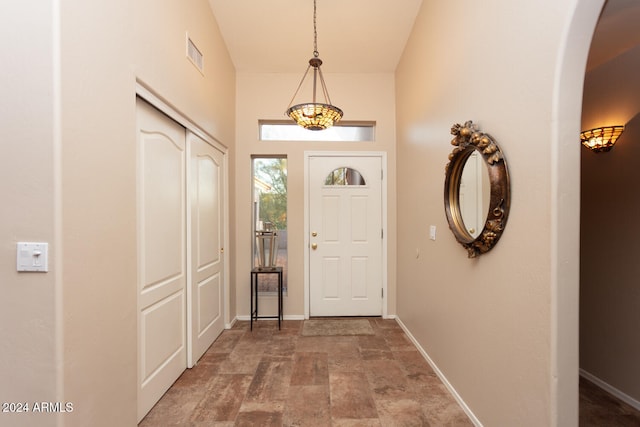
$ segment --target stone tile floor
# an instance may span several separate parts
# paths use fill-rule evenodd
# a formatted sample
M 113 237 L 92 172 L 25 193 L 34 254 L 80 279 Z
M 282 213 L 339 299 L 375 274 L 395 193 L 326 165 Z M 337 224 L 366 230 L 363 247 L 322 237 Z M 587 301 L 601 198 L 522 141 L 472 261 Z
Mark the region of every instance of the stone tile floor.
M 143 420 L 139 426 L 298 426 L 309 427 L 346 426 L 471 426 L 469 419 L 395 321 L 369 318 L 375 335 L 347 336 L 301 336 L 303 321 L 284 321 L 280 331 L 275 321 L 258 321 L 249 331 L 249 322 L 237 322 L 232 329 L 224 331 L 193 369 L 186 370 Z
M 280 332 L 275 321 L 260 321 L 254 324 L 253 332 L 249 330 L 249 322 L 239 322 L 230 330 L 225 330 L 193 369 L 186 370 L 143 420 L 139 426 L 293 426 L 309 427 L 346 426 L 468 426 L 472 425 L 462 410 L 394 320 L 370 318 L 375 335 L 301 337 L 302 321 L 284 321 Z M 580 379 L 580 427 L 640 426 L 640 412 L 622 402 L 586 380 Z

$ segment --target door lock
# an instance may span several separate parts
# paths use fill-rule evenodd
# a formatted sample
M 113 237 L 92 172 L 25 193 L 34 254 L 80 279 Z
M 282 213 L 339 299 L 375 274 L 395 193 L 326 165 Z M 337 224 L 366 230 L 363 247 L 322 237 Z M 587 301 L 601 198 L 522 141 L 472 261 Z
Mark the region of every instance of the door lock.
M 313 233 L 312 231 L 312 237 L 317 237 L 318 233 L 314 231 Z

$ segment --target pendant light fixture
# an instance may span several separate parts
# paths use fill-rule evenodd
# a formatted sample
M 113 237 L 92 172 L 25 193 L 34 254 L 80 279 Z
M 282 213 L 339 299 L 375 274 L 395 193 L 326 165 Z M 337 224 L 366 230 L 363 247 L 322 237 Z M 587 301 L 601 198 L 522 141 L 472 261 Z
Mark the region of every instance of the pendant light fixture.
M 314 0 L 313 22 L 314 28 L 314 46 L 313 57 L 309 60 L 309 64 L 301 81 L 292 98 L 286 113 L 291 118 L 299 125 L 309 130 L 323 130 L 330 127 L 341 119 L 343 115 L 343 111 L 339 108 L 331 104 L 330 99 L 322 73 L 321 69 L 322 61 L 319 57 L 317 46 L 316 7 L 316 0 Z M 308 73 L 311 68 L 313 68 L 313 97 L 311 102 L 292 105 Z M 324 99 L 323 103 L 317 102 L 316 94 L 318 79 L 321 86 Z

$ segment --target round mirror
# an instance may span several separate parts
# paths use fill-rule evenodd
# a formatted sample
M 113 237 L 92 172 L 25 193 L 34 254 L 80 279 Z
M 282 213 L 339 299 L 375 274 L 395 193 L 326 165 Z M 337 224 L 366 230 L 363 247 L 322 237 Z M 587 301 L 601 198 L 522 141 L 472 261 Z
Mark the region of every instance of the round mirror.
M 468 250 L 468 256 L 472 258 L 489 251 L 498 241 L 505 227 L 510 204 L 510 189 L 506 161 L 502 152 L 495 141 L 490 135 L 480 132 L 475 124 L 468 120 L 464 125 L 456 124 L 451 129 L 454 138 L 451 142 L 455 147 L 449 157 L 449 162 L 446 167 L 446 175 L 444 192 L 445 200 L 445 210 L 449 226 L 457 240 Z

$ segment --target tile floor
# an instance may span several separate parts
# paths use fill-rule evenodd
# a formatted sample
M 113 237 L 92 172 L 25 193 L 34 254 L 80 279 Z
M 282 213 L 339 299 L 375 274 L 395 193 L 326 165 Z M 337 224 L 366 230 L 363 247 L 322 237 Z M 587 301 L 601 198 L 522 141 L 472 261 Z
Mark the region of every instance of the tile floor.
M 580 378 L 580 416 L 579 427 L 636 427 L 640 426 L 640 411 L 639 411 L 587 380 Z
M 185 371 L 141 423 L 140 427 L 171 426 L 298 426 L 305 427 L 350 426 L 472 426 L 465 414 L 394 320 L 368 319 L 376 335 L 363 336 L 301 337 L 302 321 L 285 321 L 279 332 L 275 321 L 260 321 L 254 324 L 254 330 L 249 332 L 249 322 L 237 322 L 233 329 L 224 331 L 195 367 Z M 640 412 L 610 395 L 588 381 L 580 379 L 580 427 L 640 426 Z
M 233 329 L 224 331 L 195 367 L 185 372 L 141 422 L 140 426 L 298 426 L 309 427 L 346 426 L 471 426 L 469 419 L 395 321 L 369 318 L 375 335 L 302 337 L 302 321 L 285 321 L 280 332 L 275 321 L 258 321 L 249 331 L 249 322 L 237 322 Z

